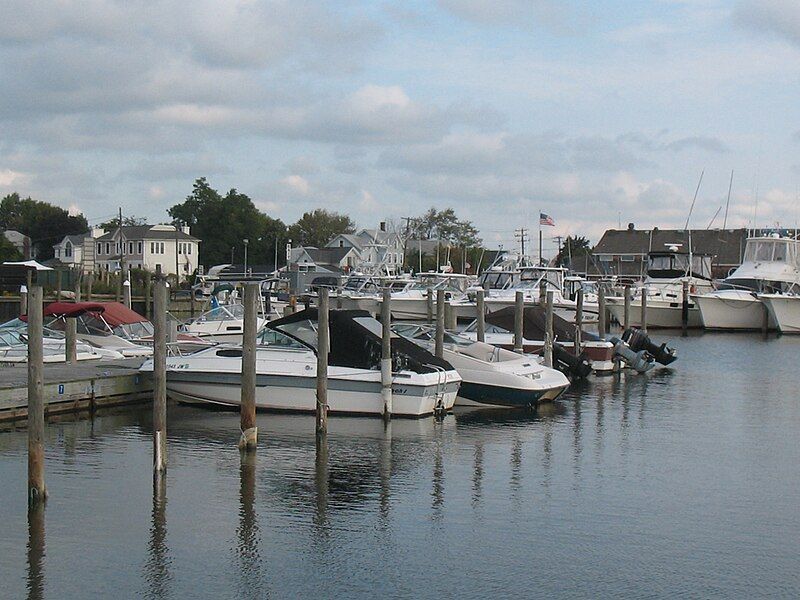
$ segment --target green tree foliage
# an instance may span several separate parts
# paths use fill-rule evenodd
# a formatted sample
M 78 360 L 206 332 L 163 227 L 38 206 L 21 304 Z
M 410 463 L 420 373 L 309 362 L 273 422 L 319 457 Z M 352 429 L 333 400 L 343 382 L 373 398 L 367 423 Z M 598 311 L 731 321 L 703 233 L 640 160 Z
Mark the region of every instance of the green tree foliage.
M 355 224 L 349 216 L 343 215 L 323 209 L 317 209 L 312 212 L 307 212 L 294 224 L 289 228 L 289 236 L 294 246 L 304 246 L 323 247 L 335 236 L 343 233 L 350 234 L 355 233 Z
M 32 250 L 35 257 L 40 260 L 52 258 L 54 254 L 53 245 L 62 240 L 64 236 L 84 233 L 89 229 L 88 223 L 83 215 L 71 216 L 65 209 L 43 202 L 27 198 L 21 198 L 19 194 L 15 192 L 4 197 L 0 203 L 0 229 L 9 229 L 16 230 L 30 237 L 32 242 Z
M 205 178 L 200 178 L 195 181 L 192 193 L 183 202 L 172 207 L 167 211 L 176 226 L 187 225 L 191 227 L 191 234 L 201 239 L 199 261 L 207 267 L 231 262 L 232 250 L 235 263 L 242 263 L 244 258 L 244 239 L 248 239 L 248 265 L 272 265 L 276 239 L 279 246 L 278 259 L 279 265 L 285 264 L 285 253 L 280 249 L 287 239 L 285 224 L 279 219 L 274 219 L 260 212 L 248 196 L 232 189 L 223 196 L 209 185 Z
M 145 217 L 137 217 L 133 215 L 127 216 L 123 214 L 122 222 L 123 226 L 127 227 L 130 226 L 140 226 L 148 224 L 148 219 Z M 99 227 L 108 232 L 117 229 L 119 226 L 119 217 L 115 217 L 109 221 L 102 223 Z
M 4 261 L 15 261 L 22 260 L 23 256 L 11 242 L 0 232 L 0 263 Z
M 592 249 L 589 241 L 586 237 L 580 236 L 568 236 L 564 241 L 559 253 L 556 258 L 556 264 L 560 266 L 565 265 L 569 262 L 570 257 L 574 258 L 581 257 L 592 254 Z
M 412 234 L 422 239 L 437 239 L 458 246 L 478 246 L 482 242 L 477 229 L 471 221 L 465 220 L 459 220 L 453 209 L 449 208 L 439 211 L 432 207 L 422 215 L 411 222 Z

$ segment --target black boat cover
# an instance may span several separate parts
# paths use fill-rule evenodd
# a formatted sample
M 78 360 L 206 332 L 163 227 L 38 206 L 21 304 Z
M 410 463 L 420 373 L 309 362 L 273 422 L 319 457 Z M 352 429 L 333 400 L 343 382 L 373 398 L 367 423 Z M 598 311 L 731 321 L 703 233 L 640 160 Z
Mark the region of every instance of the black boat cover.
M 379 334 L 381 325 L 367 311 L 355 310 L 329 310 L 330 346 L 328 364 L 334 366 L 379 370 L 382 351 L 382 340 Z M 392 334 L 391 342 L 392 370 L 396 372 L 406 370 L 418 373 L 428 373 L 436 371 L 436 367 L 448 370 L 454 370 L 449 363 L 402 337 Z M 316 339 L 309 339 L 310 328 L 302 328 L 303 323 L 310 324 L 316 333 L 318 314 L 317 308 L 309 308 L 267 323 L 267 327 L 281 332 L 316 350 Z
M 546 329 L 546 308 L 538 306 L 525 306 L 523 316 L 523 337 L 528 340 L 544 340 Z M 515 307 L 507 307 L 500 310 L 487 314 L 485 318 L 487 323 L 504 329 L 510 332 L 514 332 L 515 322 Z M 553 314 L 553 332 L 556 340 L 563 343 L 574 342 L 575 330 L 575 325 L 555 314 Z M 595 341 L 599 339 L 598 335 L 591 332 L 582 331 L 582 339 Z

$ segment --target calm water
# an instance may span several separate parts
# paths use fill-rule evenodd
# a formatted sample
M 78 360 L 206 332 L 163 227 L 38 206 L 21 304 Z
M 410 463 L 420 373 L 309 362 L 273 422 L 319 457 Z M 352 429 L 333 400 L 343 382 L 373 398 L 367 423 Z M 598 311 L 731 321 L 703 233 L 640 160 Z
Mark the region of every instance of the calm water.
M 564 399 L 538 415 L 511 411 L 458 412 L 441 422 L 396 420 L 385 431 L 379 419 L 331 418 L 327 462 L 315 458 L 313 417 L 259 414 L 260 447 L 254 460 L 242 464 L 237 448 L 238 414 L 169 406 L 169 471 L 164 486 L 152 486 L 150 410 L 131 410 L 47 426 L 47 480 L 50 496 L 45 512 L 26 519 L 26 432 L 0 431 L 0 597 L 90 598 L 158 598 L 429 597 L 792 597 L 800 597 L 800 409 L 798 361 L 800 339 L 710 334 L 672 341 L 681 354 L 673 370 L 592 380 L 574 387 Z

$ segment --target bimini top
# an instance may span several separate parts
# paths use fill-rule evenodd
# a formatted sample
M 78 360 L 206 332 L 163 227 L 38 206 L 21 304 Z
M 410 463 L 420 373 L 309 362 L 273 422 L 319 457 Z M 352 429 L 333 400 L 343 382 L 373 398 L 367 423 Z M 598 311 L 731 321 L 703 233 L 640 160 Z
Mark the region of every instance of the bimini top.
M 77 317 L 87 313 L 102 314 L 102 318 L 112 328 L 122 325 L 144 322 L 148 320 L 119 302 L 55 302 L 46 306 L 43 312 L 44 316 L 68 317 Z
M 328 365 L 375 370 L 379 369 L 382 352 L 381 324 L 366 311 L 356 310 L 330 310 L 329 315 L 330 347 Z M 429 373 L 440 369 L 453 370 L 451 365 L 408 340 L 392 333 L 391 342 L 392 368 L 393 372 L 407 370 L 419 373 Z M 318 312 L 316 308 L 310 308 L 267 323 L 267 328 L 276 330 L 317 351 L 317 340 Z
M 546 309 L 539 306 L 525 306 L 523 316 L 523 338 L 530 340 L 543 340 L 546 330 Z M 485 319 L 488 324 L 513 332 L 515 325 L 515 307 L 507 307 L 486 315 Z M 557 342 L 574 342 L 575 325 L 555 314 L 553 314 L 553 334 Z M 600 337 L 590 332 L 582 331 L 582 340 L 596 340 Z

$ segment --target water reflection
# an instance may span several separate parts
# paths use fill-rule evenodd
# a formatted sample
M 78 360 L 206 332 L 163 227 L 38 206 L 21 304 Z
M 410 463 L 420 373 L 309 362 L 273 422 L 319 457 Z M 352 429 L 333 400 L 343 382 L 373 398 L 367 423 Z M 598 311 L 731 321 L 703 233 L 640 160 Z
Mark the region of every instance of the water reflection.
M 240 576 L 238 580 L 240 598 L 263 598 L 261 587 L 261 575 L 262 569 L 260 551 L 259 527 L 255 507 L 257 453 L 252 451 L 240 453 L 239 523 L 237 529 L 237 547 L 236 552 L 239 565 Z
M 482 489 L 484 469 L 483 443 L 479 440 L 475 440 L 474 461 L 472 480 L 472 488 L 473 492 L 472 497 L 472 505 L 474 509 L 480 502 L 482 494 Z
M 146 597 L 157 599 L 168 597 L 171 595 L 169 587 L 172 579 L 171 568 L 172 560 L 166 542 L 167 531 L 166 522 L 166 508 L 167 504 L 166 487 L 166 474 L 160 473 L 153 476 L 153 491 L 150 534 L 148 546 L 148 557 L 144 569 L 145 580 L 147 584 Z
M 441 518 L 441 513 L 444 497 L 444 469 L 442 441 L 444 422 L 437 419 L 434 429 L 434 443 L 433 462 L 432 485 L 432 503 L 433 515 L 435 519 Z
M 27 597 L 31 600 L 39 600 L 44 598 L 44 569 L 45 545 L 45 502 L 36 502 L 28 510 L 28 534 L 27 557 L 28 568 L 27 581 Z
M 384 435 L 380 444 L 380 481 L 379 508 L 381 520 L 381 524 L 384 526 L 388 524 L 389 511 L 391 500 L 391 488 L 390 484 L 392 469 L 392 420 L 387 420 L 384 425 Z
M 316 508 L 315 521 L 318 527 L 323 531 L 327 531 L 328 519 L 328 507 L 330 484 L 329 452 L 327 435 L 317 435 L 316 440 L 315 465 L 314 481 L 316 493 Z

